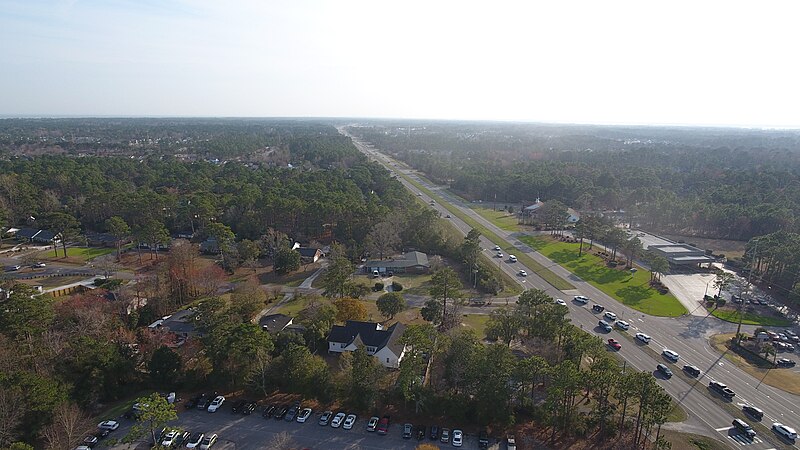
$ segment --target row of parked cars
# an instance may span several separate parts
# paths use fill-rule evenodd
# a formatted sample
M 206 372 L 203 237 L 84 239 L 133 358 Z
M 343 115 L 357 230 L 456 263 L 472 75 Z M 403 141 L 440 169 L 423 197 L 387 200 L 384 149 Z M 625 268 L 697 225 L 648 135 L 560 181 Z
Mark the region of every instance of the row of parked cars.
M 108 436 L 112 432 L 119 428 L 119 423 L 112 420 L 108 420 L 99 423 L 95 432 L 86 436 L 81 443 L 75 450 L 89 450 L 96 446 L 100 441 Z

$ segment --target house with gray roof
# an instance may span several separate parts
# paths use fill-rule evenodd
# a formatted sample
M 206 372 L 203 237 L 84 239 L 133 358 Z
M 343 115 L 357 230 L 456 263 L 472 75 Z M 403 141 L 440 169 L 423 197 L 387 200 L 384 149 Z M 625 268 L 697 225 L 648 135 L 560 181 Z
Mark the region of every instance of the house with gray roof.
M 344 326 L 334 325 L 328 337 L 329 353 L 341 353 L 349 351 L 354 351 L 359 347 L 363 347 L 368 354 L 377 358 L 384 367 L 398 369 L 407 347 L 399 341 L 406 327 L 403 323 L 397 323 L 387 328 L 378 323 L 355 321 L 347 321 Z
M 377 270 L 381 275 L 387 272 L 400 273 L 408 272 L 421 273 L 427 272 L 430 268 L 428 257 L 424 252 L 412 251 L 404 254 L 399 258 L 395 259 L 375 260 L 370 260 L 365 263 L 365 273 L 372 273 Z

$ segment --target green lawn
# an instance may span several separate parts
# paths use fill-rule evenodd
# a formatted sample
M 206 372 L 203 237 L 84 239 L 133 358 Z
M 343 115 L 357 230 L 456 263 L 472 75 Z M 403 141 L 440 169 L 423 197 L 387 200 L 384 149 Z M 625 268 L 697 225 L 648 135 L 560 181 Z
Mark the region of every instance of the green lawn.
M 516 214 L 510 214 L 504 210 L 495 210 L 483 207 L 474 206 L 471 208 L 483 217 L 499 228 L 504 230 L 513 232 L 520 231 L 520 228 Z
M 515 251 L 514 247 L 509 243 L 490 230 L 462 212 L 457 208 L 446 202 L 442 202 L 440 197 L 424 187 L 414 180 L 399 171 L 398 174 L 421 191 L 430 197 L 437 200 L 442 205 L 452 214 L 459 218 L 473 228 L 481 232 L 485 237 L 501 246 L 506 251 Z M 518 261 L 526 266 L 544 280 L 559 290 L 568 290 L 575 289 L 574 286 L 528 256 L 524 254 L 517 255 Z
M 462 319 L 462 323 L 463 323 L 465 327 L 468 327 L 474 330 L 479 338 L 483 339 L 485 336 L 485 331 L 487 323 L 489 319 L 489 315 L 465 314 Z
M 752 313 L 744 312 L 742 318 L 742 323 L 748 325 L 777 326 L 790 326 L 791 322 L 786 319 L 774 317 L 757 315 Z M 737 323 L 739 322 L 739 314 L 738 310 L 724 308 L 726 309 L 715 309 L 711 311 L 712 315 L 720 319 L 728 322 Z
M 663 295 L 649 286 L 650 272 L 640 269 L 633 275 L 628 271 L 609 268 L 600 257 L 585 252 L 579 259 L 578 254 L 578 244 L 556 241 L 541 237 L 526 236 L 519 239 L 525 243 L 555 262 L 624 304 L 647 314 L 658 316 L 677 317 L 687 312 L 680 302 L 671 294 Z
M 304 295 L 299 297 L 294 297 L 282 305 L 273 310 L 270 314 L 274 314 L 281 313 L 287 315 L 291 317 L 297 317 L 298 313 L 305 308 L 309 301 L 310 301 L 310 297 Z M 320 301 L 325 301 L 323 300 L 317 300 Z
M 67 256 L 71 258 L 76 258 L 84 261 L 88 261 L 97 257 L 106 255 L 115 252 L 115 248 L 73 247 L 67 247 Z M 42 259 L 48 259 L 55 260 L 59 258 L 63 258 L 63 250 L 60 246 L 58 249 L 58 256 L 55 256 L 54 250 L 50 249 L 38 253 L 38 257 Z

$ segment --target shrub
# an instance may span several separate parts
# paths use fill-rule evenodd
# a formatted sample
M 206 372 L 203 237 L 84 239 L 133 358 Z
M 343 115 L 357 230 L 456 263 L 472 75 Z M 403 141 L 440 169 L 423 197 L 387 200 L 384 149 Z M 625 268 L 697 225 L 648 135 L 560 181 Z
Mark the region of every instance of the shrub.
M 384 288 L 384 283 L 380 282 L 376 282 L 374 285 L 373 290 L 377 292 L 382 291 Z
M 393 281 L 391 285 L 392 287 L 392 291 L 401 291 L 403 290 L 403 286 L 399 283 L 395 281 Z

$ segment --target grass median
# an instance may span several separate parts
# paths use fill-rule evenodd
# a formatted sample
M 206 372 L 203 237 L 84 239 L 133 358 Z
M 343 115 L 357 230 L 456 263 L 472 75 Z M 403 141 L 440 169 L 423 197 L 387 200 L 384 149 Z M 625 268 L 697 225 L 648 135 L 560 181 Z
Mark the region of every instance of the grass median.
M 791 321 L 781 318 L 759 315 L 747 312 L 742 312 L 742 324 L 749 325 L 776 326 L 791 326 Z M 711 311 L 711 315 L 725 321 L 733 323 L 739 323 L 739 311 L 735 309 L 720 309 L 718 308 Z
M 629 271 L 606 267 L 604 259 L 585 250 L 579 258 L 578 253 L 579 244 L 562 242 L 544 237 L 524 236 L 520 240 L 550 259 L 624 304 L 637 310 L 650 315 L 668 317 L 677 317 L 687 312 L 684 306 L 670 293 L 662 294 L 649 286 L 650 272 L 645 270 L 637 270 L 634 274 Z
M 442 201 L 441 197 L 437 195 L 403 173 L 399 172 L 400 176 L 430 197 L 437 201 L 451 213 L 479 232 L 488 239 L 498 244 L 506 251 L 515 251 L 515 247 L 505 240 L 457 208 L 446 202 Z M 519 254 L 517 257 L 519 262 L 528 267 L 531 271 L 556 288 L 560 290 L 568 290 L 575 289 L 574 286 L 525 254 Z

